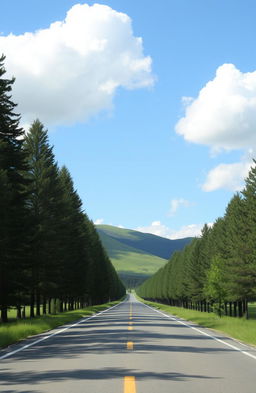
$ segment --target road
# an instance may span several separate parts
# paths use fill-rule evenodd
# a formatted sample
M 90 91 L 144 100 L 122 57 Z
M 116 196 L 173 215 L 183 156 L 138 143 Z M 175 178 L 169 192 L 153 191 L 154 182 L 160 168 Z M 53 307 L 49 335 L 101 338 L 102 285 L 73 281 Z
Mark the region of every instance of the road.
M 94 317 L 86 318 L 73 325 L 46 333 L 0 351 L 0 392 L 11 393 L 170 393 L 256 393 L 256 350 L 205 329 L 172 317 L 168 317 L 137 301 L 131 294 L 126 301 Z

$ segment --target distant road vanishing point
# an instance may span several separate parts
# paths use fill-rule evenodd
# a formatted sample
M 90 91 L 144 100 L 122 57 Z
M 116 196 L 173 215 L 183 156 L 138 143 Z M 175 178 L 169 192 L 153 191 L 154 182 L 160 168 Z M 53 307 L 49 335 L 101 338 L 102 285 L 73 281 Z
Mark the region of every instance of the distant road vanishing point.
M 231 339 L 157 311 L 137 301 L 133 295 L 128 295 L 125 301 L 105 311 L 67 326 L 40 335 L 0 351 L 0 392 L 10 393 L 154 393 L 255 393 L 256 350 Z

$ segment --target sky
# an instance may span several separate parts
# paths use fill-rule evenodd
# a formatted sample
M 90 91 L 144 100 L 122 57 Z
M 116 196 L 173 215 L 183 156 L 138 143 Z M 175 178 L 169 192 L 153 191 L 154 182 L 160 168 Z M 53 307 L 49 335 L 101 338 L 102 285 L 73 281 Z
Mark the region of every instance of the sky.
M 77 2 L 72 0 L 0 0 L 0 52 L 6 55 L 5 65 L 8 77 L 16 76 L 11 99 L 18 104 L 17 110 L 22 116 L 22 125 L 26 130 L 37 117 L 48 130 L 50 144 L 54 145 L 54 153 L 59 166 L 66 165 L 70 172 L 87 214 L 97 224 L 108 224 L 155 234 L 173 239 L 199 235 L 204 223 L 210 224 L 225 214 L 225 208 L 235 192 L 242 190 L 256 151 L 256 53 L 255 49 L 256 29 L 256 2 L 252 0 L 122 0 Z

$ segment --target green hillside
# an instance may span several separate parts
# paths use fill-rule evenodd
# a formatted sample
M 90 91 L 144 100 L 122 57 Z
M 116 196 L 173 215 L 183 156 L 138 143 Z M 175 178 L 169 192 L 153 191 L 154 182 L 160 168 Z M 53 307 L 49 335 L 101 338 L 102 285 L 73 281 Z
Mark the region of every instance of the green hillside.
M 153 274 L 161 267 L 164 266 L 171 255 L 175 250 L 182 249 L 191 239 L 170 240 L 157 236 L 127 229 L 106 225 L 97 225 L 96 227 L 104 247 L 106 250 L 113 264 L 124 282 L 129 286 L 133 286 L 140 283 Z
M 98 225 L 97 229 L 100 233 L 104 233 L 109 236 L 113 239 L 116 239 L 124 244 L 146 252 L 164 259 L 169 259 L 173 253 L 178 250 L 182 250 L 187 244 L 191 242 L 192 238 L 191 237 L 187 238 L 173 240 L 147 233 L 143 233 L 138 231 L 116 227 L 108 225 Z

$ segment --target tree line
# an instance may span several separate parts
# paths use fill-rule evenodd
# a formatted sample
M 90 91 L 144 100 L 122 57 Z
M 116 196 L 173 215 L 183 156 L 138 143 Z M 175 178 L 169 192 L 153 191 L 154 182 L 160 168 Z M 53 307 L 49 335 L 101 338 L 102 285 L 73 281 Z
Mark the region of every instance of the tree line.
M 245 182 L 243 191 L 234 195 L 227 206 L 224 217 L 218 218 L 212 226 L 205 225 L 200 238 L 196 238 L 180 252 L 175 252 L 167 264 L 154 275 L 142 284 L 137 290 L 138 295 L 146 299 L 157 300 L 171 305 L 204 311 L 214 311 L 221 314 L 240 317 L 244 316 L 248 317 L 248 302 L 256 300 L 256 164 L 255 159 Z
M 59 168 L 54 157 L 53 148 L 49 143 L 47 131 L 39 120 L 35 120 L 26 135 L 20 124 L 21 117 L 15 111 L 16 104 L 13 104 L 11 95 L 14 78 L 10 79 L 5 78 L 4 55 L 0 59 L 0 227 L 0 305 L 2 322 L 8 322 L 7 308 L 17 307 L 18 317 L 21 317 L 23 306 L 30 305 L 30 317 L 51 311 L 52 305 L 58 303 L 59 311 L 70 310 L 90 304 L 97 304 L 120 298 L 125 293 L 125 289 L 110 261 L 101 243 L 93 223 L 83 211 L 82 202 L 74 186 L 71 175 L 66 167 Z

